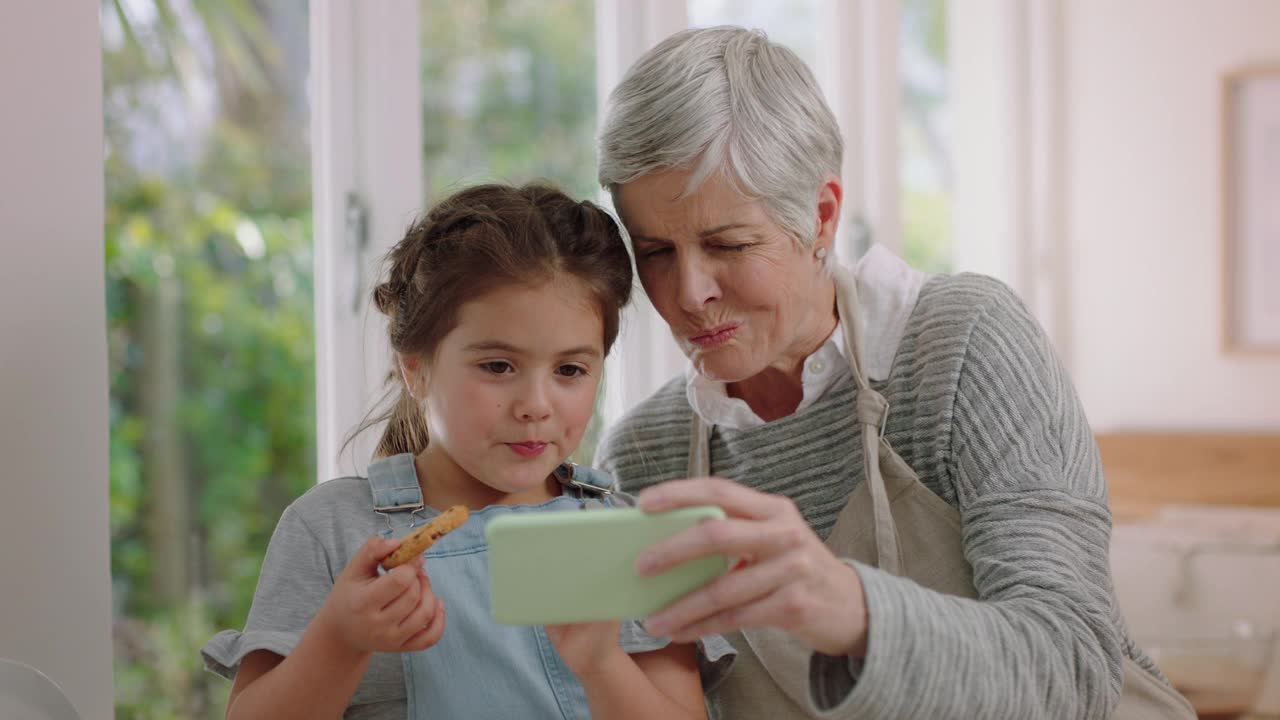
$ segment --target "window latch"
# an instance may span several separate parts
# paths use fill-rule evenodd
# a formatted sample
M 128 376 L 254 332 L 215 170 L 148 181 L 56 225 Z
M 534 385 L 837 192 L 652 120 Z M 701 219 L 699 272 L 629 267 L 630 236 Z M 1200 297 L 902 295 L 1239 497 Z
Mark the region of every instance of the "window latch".
M 352 285 L 350 289 L 351 307 L 353 314 L 359 314 L 364 300 L 364 256 L 369 244 L 368 229 L 368 210 L 355 192 L 349 192 L 346 196 L 346 203 L 344 215 L 345 223 L 345 247 L 351 259 Z

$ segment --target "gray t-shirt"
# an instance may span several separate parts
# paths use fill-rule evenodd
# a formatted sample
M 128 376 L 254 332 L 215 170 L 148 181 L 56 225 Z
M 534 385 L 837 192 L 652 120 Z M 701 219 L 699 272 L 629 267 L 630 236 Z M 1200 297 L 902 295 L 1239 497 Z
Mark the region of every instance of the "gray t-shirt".
M 207 669 L 232 680 L 243 658 L 254 650 L 267 650 L 285 657 L 295 648 L 311 620 L 324 603 L 336 577 L 364 542 L 388 527 L 385 519 L 373 511 L 371 491 L 366 478 L 348 477 L 326 482 L 310 490 L 285 509 L 270 541 L 247 622 L 243 631 L 225 630 L 214 636 L 200 651 Z M 355 719 L 403 719 L 407 714 L 406 689 L 400 653 L 375 653 L 344 717 Z M 730 669 L 735 651 L 722 637 L 712 636 L 698 643 L 704 687 L 710 690 Z M 665 648 L 670 640 L 647 635 L 638 622 L 625 621 L 621 633 L 622 648 L 631 654 Z

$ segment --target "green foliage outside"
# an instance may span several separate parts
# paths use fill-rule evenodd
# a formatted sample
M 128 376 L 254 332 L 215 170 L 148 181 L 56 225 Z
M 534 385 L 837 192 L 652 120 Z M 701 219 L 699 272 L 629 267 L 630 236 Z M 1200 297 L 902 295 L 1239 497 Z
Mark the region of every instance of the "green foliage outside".
M 931 273 L 950 273 L 952 266 L 950 236 L 950 199 L 944 192 L 935 190 L 913 190 L 902 194 L 903 231 L 905 260 L 913 267 Z
M 106 196 L 105 248 L 111 385 L 110 502 L 117 718 L 221 718 L 229 684 L 203 671 L 197 649 L 218 629 L 244 624 L 266 543 L 284 506 L 315 482 L 314 347 L 309 155 L 306 104 L 300 85 L 306 73 L 306 2 L 197 3 L 195 17 L 179 11 L 191 5 L 159 1 L 103 3 Z
M 952 270 L 951 164 L 946 113 L 949 94 L 947 83 L 947 0 L 904 0 L 901 7 L 903 76 L 901 143 L 903 166 L 901 209 L 904 257 L 912 266 L 930 272 L 948 272 Z
M 593 0 L 494 0 L 460 3 L 450 0 L 420 0 L 421 26 L 424 153 L 428 196 L 435 200 L 467 184 L 492 180 L 515 183 L 548 179 L 574 197 L 595 199 L 599 191 L 596 179 L 596 82 L 594 4 Z

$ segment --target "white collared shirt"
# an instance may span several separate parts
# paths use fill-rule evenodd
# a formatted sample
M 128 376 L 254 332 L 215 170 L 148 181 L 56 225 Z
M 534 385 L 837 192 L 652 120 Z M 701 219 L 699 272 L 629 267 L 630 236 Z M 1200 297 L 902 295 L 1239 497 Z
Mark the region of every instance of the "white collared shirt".
M 854 267 L 853 274 L 857 281 L 864 338 L 867 346 L 863 351 L 868 378 L 878 381 L 888 379 L 895 355 L 920 292 L 929 275 L 911 267 L 890 251 L 877 245 L 872 247 Z M 690 364 L 686 372 L 688 403 L 707 424 L 733 429 L 744 429 L 766 424 L 742 399 L 729 396 L 724 382 L 707 379 Z M 823 397 L 836 384 L 841 372 L 851 364 L 841 321 L 827 340 L 804 361 L 801 379 L 803 396 L 795 412 L 800 413 Z

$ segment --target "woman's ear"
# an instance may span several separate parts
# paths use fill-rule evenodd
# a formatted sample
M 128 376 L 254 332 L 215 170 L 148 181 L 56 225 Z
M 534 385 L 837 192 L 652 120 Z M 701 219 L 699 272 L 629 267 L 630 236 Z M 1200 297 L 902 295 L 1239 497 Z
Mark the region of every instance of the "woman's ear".
M 835 240 L 841 213 L 843 190 L 839 179 L 833 175 L 827 175 L 819 189 L 817 200 L 817 231 L 812 250 L 820 261 L 833 253 Z
M 421 357 L 417 354 L 405 353 L 397 353 L 397 362 L 403 381 L 411 396 L 420 401 L 424 398 L 426 386 L 426 369 Z

